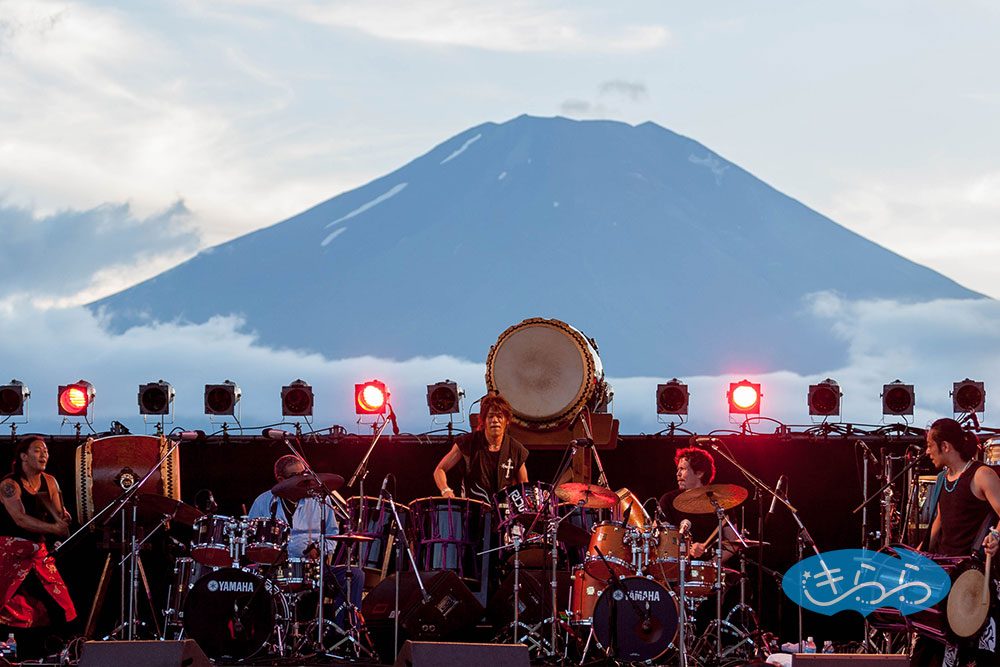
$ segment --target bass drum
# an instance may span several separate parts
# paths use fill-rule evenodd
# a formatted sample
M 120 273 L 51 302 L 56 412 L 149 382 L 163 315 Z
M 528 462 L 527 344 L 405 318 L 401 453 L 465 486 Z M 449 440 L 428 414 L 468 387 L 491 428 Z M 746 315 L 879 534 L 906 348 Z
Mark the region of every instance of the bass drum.
M 512 405 L 514 423 L 533 430 L 548 430 L 570 421 L 584 408 L 599 412 L 605 410 L 610 397 L 610 390 L 605 381 L 603 367 L 598 355 L 596 343 L 568 324 L 554 319 L 530 318 L 504 331 L 490 350 L 487 360 L 486 382 L 488 390 L 500 392 Z
M 676 647 L 679 625 L 679 606 L 673 592 L 654 580 L 643 577 L 628 577 L 619 580 L 619 584 L 605 588 L 593 608 L 593 628 L 598 647 L 610 654 L 613 646 L 616 653 L 613 657 L 623 662 L 652 662 L 660 658 Z
M 231 568 L 223 568 L 202 576 L 189 591 L 184 604 L 183 624 L 186 635 L 197 642 L 207 656 L 214 659 L 242 660 L 255 656 L 264 649 L 273 633 L 282 638 L 287 634 L 289 614 L 286 600 L 271 584 L 252 572 Z

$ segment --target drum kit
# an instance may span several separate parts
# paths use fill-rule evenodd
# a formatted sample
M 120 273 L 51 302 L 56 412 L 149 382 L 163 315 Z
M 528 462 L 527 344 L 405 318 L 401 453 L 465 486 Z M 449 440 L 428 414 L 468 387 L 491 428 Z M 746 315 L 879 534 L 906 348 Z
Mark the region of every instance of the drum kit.
M 703 663 L 716 661 L 712 642 L 695 636 L 693 622 L 687 620 L 714 593 L 720 593 L 735 572 L 722 568 L 719 559 L 701 561 L 684 558 L 689 540 L 680 527 L 649 519 L 639 503 L 623 502 L 623 498 L 634 498 L 626 489 L 617 493 L 602 486 L 568 482 L 555 487 L 537 482 L 517 484 L 500 491 L 494 499 L 494 510 L 498 516 L 502 546 L 497 549 L 510 555 L 500 561 L 512 565 L 514 621 L 502 628 L 494 640 L 526 643 L 538 657 L 579 655 L 581 664 L 586 661 L 593 645 L 607 657 L 630 662 L 653 662 L 698 647 L 698 660 Z M 731 509 L 744 501 L 748 494 L 742 487 L 720 484 L 682 492 L 674 501 L 675 508 L 686 513 L 699 514 Z M 520 569 L 542 567 L 547 560 L 551 564 L 553 603 L 544 605 L 543 614 L 531 613 L 530 604 L 521 599 Z M 549 612 L 559 608 L 554 599 L 558 586 L 560 566 L 570 568 L 569 605 L 564 614 Z M 722 619 L 715 619 L 736 637 L 726 640 L 730 651 L 737 642 L 753 651 L 753 641 L 746 630 Z M 564 645 L 560 652 L 556 639 L 548 640 L 544 628 L 563 631 Z M 716 632 L 714 623 L 705 633 Z M 527 617 L 522 624 L 519 612 Z

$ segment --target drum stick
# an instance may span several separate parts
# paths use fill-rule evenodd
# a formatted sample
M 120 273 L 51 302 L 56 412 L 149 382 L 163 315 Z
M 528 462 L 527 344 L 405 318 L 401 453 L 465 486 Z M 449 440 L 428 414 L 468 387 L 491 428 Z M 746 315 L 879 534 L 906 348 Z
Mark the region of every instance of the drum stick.
M 984 578 L 980 603 L 985 605 L 989 603 L 989 587 L 991 568 L 991 562 L 992 556 L 987 552 L 985 564 Z

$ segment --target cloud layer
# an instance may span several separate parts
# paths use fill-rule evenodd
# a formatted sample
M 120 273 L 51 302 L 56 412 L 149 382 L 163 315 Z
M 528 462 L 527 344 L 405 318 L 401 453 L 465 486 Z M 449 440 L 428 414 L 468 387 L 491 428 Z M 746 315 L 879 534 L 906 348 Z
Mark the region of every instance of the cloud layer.
M 315 387 L 316 428 L 338 425 L 358 430 L 352 404 L 354 383 L 376 378 L 389 384 L 402 430 L 419 434 L 436 428 L 426 410 L 425 386 L 446 379 L 455 380 L 467 390 L 466 407 L 485 392 L 483 365 L 449 357 L 422 358 L 393 362 L 372 358 L 329 360 L 319 355 L 263 348 L 232 318 L 218 318 L 199 326 L 160 325 L 134 329 L 117 336 L 104 333 L 98 321 L 82 308 L 36 310 L 25 308 L 0 320 L 0 371 L 27 384 L 31 390 L 31 429 L 54 432 L 65 431 L 55 415 L 56 386 L 81 379 L 90 380 L 97 388 L 96 425 L 100 431 L 117 419 L 139 433 L 144 429 L 137 407 L 137 386 L 163 378 L 176 388 L 175 423 L 188 429 L 213 429 L 202 409 L 203 385 L 231 379 L 242 388 L 242 424 L 249 429 L 280 421 L 280 387 L 300 377 Z M 967 377 L 987 383 L 986 425 L 998 411 L 990 405 L 991 388 L 1000 385 L 1000 303 L 987 300 L 941 301 L 919 304 L 884 302 L 848 302 L 828 293 L 814 298 L 813 312 L 849 342 L 850 363 L 810 377 L 776 370 L 750 379 L 763 383 L 763 415 L 787 424 L 810 424 L 806 404 L 807 386 L 832 376 L 844 391 L 842 422 L 877 425 L 881 420 L 881 386 L 898 378 L 915 385 L 917 410 L 912 422 L 921 428 L 937 417 L 951 414 L 950 385 Z M 613 369 L 607 369 L 615 394 L 613 409 L 624 433 L 656 432 L 664 427 L 655 414 L 655 386 L 669 377 L 616 377 Z M 734 368 L 728 375 L 679 378 L 689 384 L 691 396 L 689 428 L 699 432 L 730 428 L 725 399 L 729 382 L 744 378 L 745 370 Z M 777 425 L 765 420 L 752 428 L 771 433 Z

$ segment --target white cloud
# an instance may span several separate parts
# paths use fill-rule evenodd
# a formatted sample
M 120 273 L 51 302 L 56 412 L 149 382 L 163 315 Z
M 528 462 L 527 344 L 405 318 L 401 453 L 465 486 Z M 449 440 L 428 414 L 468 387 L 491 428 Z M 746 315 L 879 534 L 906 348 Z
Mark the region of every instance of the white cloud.
M 513 0 L 502 3 L 473 2 L 468 0 L 432 0 L 416 3 L 399 0 L 359 0 L 332 3 L 310 2 L 287 3 L 270 0 L 235 0 L 236 4 L 270 7 L 274 10 L 291 12 L 302 19 L 322 25 L 353 29 L 384 39 L 510 52 L 549 52 L 592 53 L 643 52 L 661 47 L 669 41 L 670 32 L 665 26 L 639 24 L 622 26 L 607 20 L 609 12 L 618 10 L 586 11 L 575 4 Z
M 921 177 L 910 180 L 900 177 L 893 180 L 883 176 L 869 175 L 863 181 L 834 196 L 831 204 L 823 211 L 831 218 L 862 235 L 908 258 L 932 268 L 968 287 L 1000 299 L 1000 266 L 994 261 L 1000 251 L 996 220 L 1000 219 L 1000 172 L 994 171 L 963 177 L 956 176 L 944 177 L 929 186 Z
M 467 405 L 485 393 L 484 365 L 444 356 L 395 362 L 371 358 L 328 360 L 319 355 L 260 347 L 250 334 L 238 332 L 242 322 L 233 318 L 217 318 L 198 326 L 161 325 L 134 329 L 122 335 L 108 335 L 93 316 L 81 308 L 41 311 L 25 308 L 7 311 L 0 321 L 0 366 L 5 374 L 23 381 L 31 388 L 31 429 L 56 432 L 59 428 L 54 406 L 56 385 L 85 378 L 97 388 L 97 425 L 100 430 L 116 419 L 138 433 L 144 429 L 135 404 L 138 385 L 161 378 L 175 385 L 177 424 L 186 428 L 212 428 L 202 413 L 203 384 L 232 379 L 243 388 L 243 425 L 249 429 L 280 421 L 280 387 L 299 377 L 315 386 L 317 428 L 340 424 L 350 430 L 356 429 L 352 401 L 353 383 L 376 378 L 389 384 L 402 430 L 421 433 L 435 428 L 425 406 L 425 386 L 447 378 L 456 381 L 466 389 Z M 850 302 L 824 294 L 813 310 L 849 342 L 849 363 L 808 377 L 778 370 L 749 378 L 762 383 L 764 415 L 788 424 L 810 424 L 806 406 L 807 386 L 832 376 L 844 391 L 843 420 L 857 424 L 877 424 L 881 419 L 880 387 L 898 378 L 916 386 L 917 412 L 912 422 L 921 427 L 952 410 L 949 394 L 952 382 L 968 377 L 987 383 L 986 425 L 998 414 L 989 401 L 1000 381 L 1000 303 L 987 300 L 949 300 L 907 305 L 890 302 Z M 614 411 L 624 435 L 662 430 L 655 413 L 655 386 L 668 378 L 619 378 L 609 377 L 615 392 Z M 746 375 L 739 368 L 730 375 L 680 378 L 691 387 L 691 429 L 701 432 L 729 427 L 725 396 L 729 383 Z M 777 424 L 765 421 L 753 426 L 758 432 L 773 432 Z

